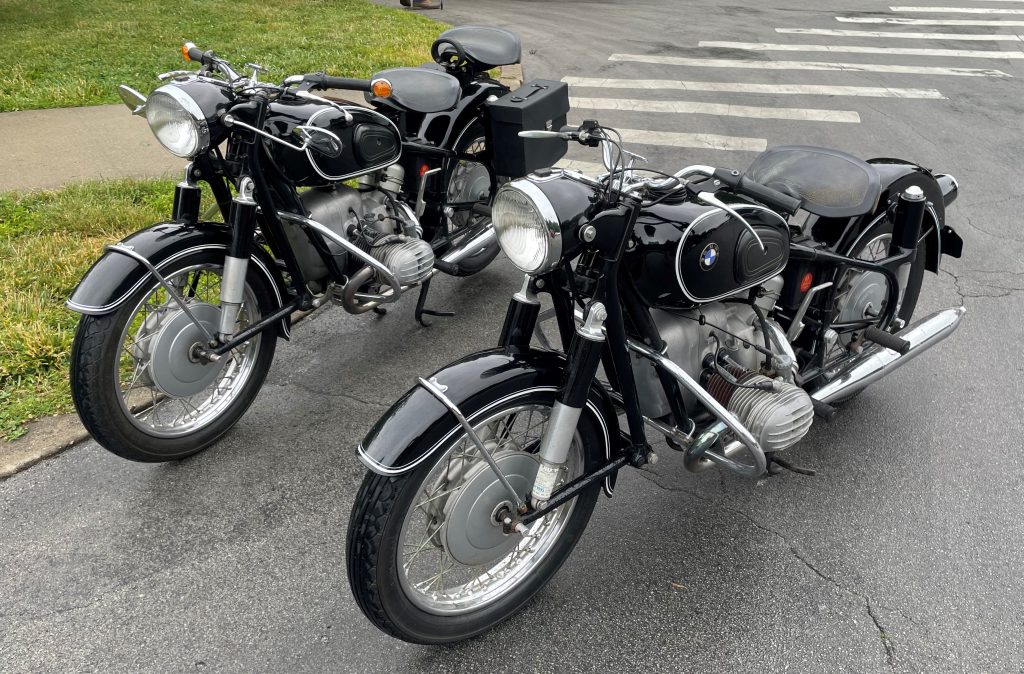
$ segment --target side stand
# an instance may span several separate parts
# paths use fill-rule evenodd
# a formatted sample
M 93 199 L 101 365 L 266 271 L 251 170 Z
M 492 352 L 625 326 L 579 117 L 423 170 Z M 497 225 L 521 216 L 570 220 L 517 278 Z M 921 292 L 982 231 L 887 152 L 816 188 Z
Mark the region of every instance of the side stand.
M 424 316 L 451 317 L 455 316 L 455 312 L 433 310 L 425 308 L 426 300 L 432 279 L 430 277 L 421 284 L 415 311 L 415 318 L 419 323 L 425 327 L 429 327 L 432 323 L 423 318 Z

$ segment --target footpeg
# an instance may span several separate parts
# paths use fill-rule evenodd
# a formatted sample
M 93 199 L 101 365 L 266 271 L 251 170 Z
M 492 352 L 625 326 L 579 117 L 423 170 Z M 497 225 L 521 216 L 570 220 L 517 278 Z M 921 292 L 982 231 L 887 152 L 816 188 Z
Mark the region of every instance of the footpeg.
M 880 329 L 874 326 L 870 326 L 863 332 L 865 339 L 892 350 L 902 355 L 906 354 L 912 345 L 909 341 L 898 336 Z

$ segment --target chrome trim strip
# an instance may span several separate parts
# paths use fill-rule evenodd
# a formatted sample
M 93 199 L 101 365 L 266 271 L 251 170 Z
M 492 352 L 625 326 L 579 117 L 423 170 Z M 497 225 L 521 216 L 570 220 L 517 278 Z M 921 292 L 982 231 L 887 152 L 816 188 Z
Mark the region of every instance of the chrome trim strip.
M 724 294 L 709 298 L 696 298 L 689 293 L 681 277 L 681 261 L 682 247 L 693 228 L 707 218 L 718 213 L 728 213 L 717 207 L 702 214 L 693 220 L 684 231 L 677 246 L 675 258 L 675 272 L 677 283 L 687 299 L 699 303 L 708 303 L 732 296 L 770 279 L 779 273 L 781 269 L 773 269 L 764 276 Z M 788 221 L 770 208 L 755 204 L 740 204 L 738 208 L 759 210 L 775 215 L 788 229 Z
M 444 436 L 419 458 L 403 466 L 395 468 L 386 466 L 376 461 L 366 453 L 361 441 L 357 446 L 357 457 L 367 468 L 375 473 L 386 476 L 391 476 L 406 473 L 418 466 L 433 454 L 451 438 L 462 426 L 457 426 Z M 496 407 L 522 396 L 534 393 L 547 392 L 558 392 L 558 387 L 551 386 L 547 387 L 535 387 L 516 392 L 498 400 L 470 415 L 467 419 L 470 423 L 487 414 Z M 611 459 L 611 445 L 609 431 L 604 418 L 594 403 L 588 400 L 586 406 L 593 414 L 601 426 L 604 439 L 605 453 L 607 461 Z M 604 487 L 606 495 L 611 496 L 613 491 L 610 485 L 611 476 L 606 478 Z

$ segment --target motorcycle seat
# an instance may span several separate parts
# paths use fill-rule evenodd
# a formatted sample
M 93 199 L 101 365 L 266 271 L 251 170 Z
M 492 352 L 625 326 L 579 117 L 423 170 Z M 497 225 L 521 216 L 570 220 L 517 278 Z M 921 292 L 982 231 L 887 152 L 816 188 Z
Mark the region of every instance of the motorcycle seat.
M 453 28 L 441 34 L 434 43 L 433 51 L 442 55 L 452 52 L 450 48 L 446 49 L 445 44 L 453 45 L 462 51 L 463 56 L 473 67 L 478 72 L 501 66 L 518 63 L 521 58 L 521 42 L 518 36 L 508 30 L 487 26 L 466 25 Z
M 845 218 L 854 217 L 874 211 L 881 193 L 880 176 L 874 167 L 861 159 L 837 150 L 811 146 L 788 145 L 770 148 L 757 157 L 747 170 L 745 175 L 757 182 L 803 200 L 803 209 L 813 214 L 829 218 Z
M 459 100 L 461 92 L 460 83 L 455 77 L 439 70 L 413 67 L 401 67 L 382 71 L 373 75 L 372 80 L 387 79 L 392 85 L 392 95 L 387 99 L 376 98 L 371 92 L 366 94 L 367 100 L 371 102 L 389 101 L 409 110 L 422 113 L 431 113 L 452 109 Z

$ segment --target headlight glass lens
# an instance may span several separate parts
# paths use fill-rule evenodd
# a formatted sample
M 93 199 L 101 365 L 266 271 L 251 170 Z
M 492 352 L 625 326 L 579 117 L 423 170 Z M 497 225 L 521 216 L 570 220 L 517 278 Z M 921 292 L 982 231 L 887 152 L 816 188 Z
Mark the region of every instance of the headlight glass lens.
M 559 260 L 561 249 L 559 231 L 552 207 L 539 189 L 531 183 L 526 183 L 521 189 L 514 184 L 506 185 L 499 190 L 492 208 L 492 219 L 501 249 L 515 266 L 526 273 L 535 274 L 550 270 Z
M 176 88 L 163 87 L 158 89 L 148 98 L 145 109 L 146 117 L 152 131 L 163 147 L 173 154 L 183 158 L 192 158 L 208 148 L 209 139 L 207 127 L 198 106 L 186 93 Z

